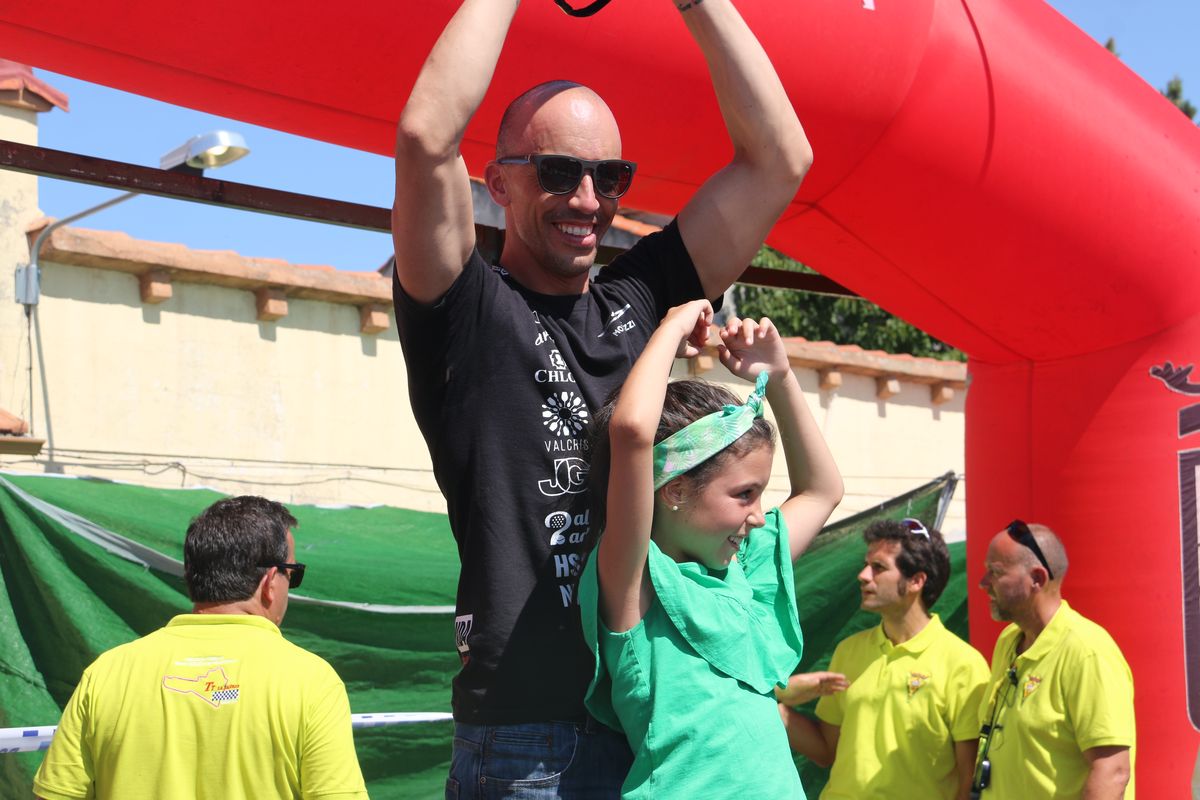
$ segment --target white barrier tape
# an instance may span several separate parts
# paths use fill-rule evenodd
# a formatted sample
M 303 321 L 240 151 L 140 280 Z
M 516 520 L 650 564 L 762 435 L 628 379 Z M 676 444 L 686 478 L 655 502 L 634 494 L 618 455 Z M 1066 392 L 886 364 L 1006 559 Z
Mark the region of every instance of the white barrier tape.
M 384 712 L 376 713 L 352 714 L 352 728 L 359 729 L 404 724 L 413 724 L 431 722 L 451 721 L 453 718 L 451 713 L 443 712 Z
M 45 750 L 49 747 L 58 726 L 43 726 L 22 728 L 0 728 L 0 754 Z M 351 714 L 352 726 L 355 730 L 396 725 L 401 725 L 448 721 L 452 720 L 452 714 L 444 712 L 383 712 L 381 713 Z
M 21 728 L 0 728 L 0 754 L 37 751 L 47 749 L 58 726 L 45 726 L 43 727 Z

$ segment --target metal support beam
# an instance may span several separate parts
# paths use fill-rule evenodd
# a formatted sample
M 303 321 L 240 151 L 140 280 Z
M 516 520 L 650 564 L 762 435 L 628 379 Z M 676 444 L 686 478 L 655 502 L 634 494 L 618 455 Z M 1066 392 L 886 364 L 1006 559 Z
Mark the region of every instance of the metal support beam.
M 7 141 L 0 139 L 0 167 L 38 175 L 139 193 L 172 198 L 348 227 L 386 232 L 390 232 L 390 209 L 381 208 L 169 171 Z
M 93 157 L 0 139 L 0 168 L 41 176 L 107 187 L 115 189 L 353 228 L 390 233 L 390 209 L 255 186 Z M 821 275 L 749 267 L 737 281 L 761 286 L 852 297 L 856 294 Z M 491 231 L 494 239 L 495 226 L 477 225 L 477 232 Z M 602 247 L 603 256 L 620 251 L 610 246 Z

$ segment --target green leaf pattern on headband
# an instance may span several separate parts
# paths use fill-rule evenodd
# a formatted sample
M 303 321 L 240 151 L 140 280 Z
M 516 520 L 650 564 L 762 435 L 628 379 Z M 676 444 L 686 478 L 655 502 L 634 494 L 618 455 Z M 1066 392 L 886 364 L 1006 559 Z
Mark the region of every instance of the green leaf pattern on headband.
M 769 377 L 767 371 L 758 373 L 754 390 L 743 405 L 725 405 L 721 411 L 702 417 L 655 445 L 653 450 L 654 486 L 656 490 L 725 449 L 748 431 L 756 418 L 763 417 L 764 397 Z

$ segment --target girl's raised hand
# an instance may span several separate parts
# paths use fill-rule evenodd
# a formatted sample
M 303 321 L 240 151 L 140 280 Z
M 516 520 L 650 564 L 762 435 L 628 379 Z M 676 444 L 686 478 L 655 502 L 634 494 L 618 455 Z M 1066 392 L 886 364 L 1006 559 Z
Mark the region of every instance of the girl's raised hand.
M 659 330 L 677 340 L 678 346 L 676 357 L 690 358 L 698 355 L 707 342 L 713 317 L 713 309 L 711 303 L 705 299 L 688 302 L 670 309 L 659 326 Z
M 730 372 L 750 382 L 754 382 L 758 374 L 765 370 L 773 377 L 791 371 L 783 341 L 774 325 L 767 317 L 756 322 L 752 319 L 730 319 L 720 331 L 721 344 L 719 354 L 722 363 Z

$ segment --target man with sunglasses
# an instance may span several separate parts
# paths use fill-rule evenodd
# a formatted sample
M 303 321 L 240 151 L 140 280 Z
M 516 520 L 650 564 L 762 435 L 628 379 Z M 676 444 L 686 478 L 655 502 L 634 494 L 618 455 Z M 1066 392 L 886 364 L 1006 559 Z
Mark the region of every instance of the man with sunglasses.
M 1061 596 L 1061 586 L 1069 565 L 1063 544 L 1049 528 L 1015 520 L 991 540 L 980 587 L 988 593 L 993 619 L 1011 623 L 1001 634 L 994 649 L 990 687 L 981 710 L 983 723 L 973 796 L 989 800 L 1037 800 L 1041 798 L 1130 799 L 1134 797 L 1135 728 L 1132 674 L 1118 646 L 1103 628 L 1074 611 Z
M 176 615 L 164 628 L 104 653 L 85 671 L 64 711 L 57 732 L 33 783 L 36 795 L 47 800 L 75 798 L 184 798 L 209 797 L 274 798 L 367 798 L 354 746 L 347 695 L 341 680 L 323 659 L 286 641 L 278 630 L 288 606 L 289 589 L 299 587 L 306 567 L 295 561 L 294 518 L 283 505 L 260 497 L 246 496 L 219 500 L 191 522 L 184 541 L 184 577 L 193 606 L 192 613 Z
M 624 156 L 618 124 L 605 102 L 591 89 L 565 80 L 540 84 L 512 101 L 499 124 L 495 156 L 481 177 L 505 218 L 505 237 L 498 265 L 486 264 L 476 248 L 471 185 L 459 150 L 468 122 L 484 98 L 519 0 L 464 0 L 428 56 L 399 120 L 396 159 L 394 298 L 413 411 L 428 445 L 462 560 L 456 605 L 456 644 L 463 666 L 453 683 L 454 751 L 447 795 L 464 798 L 509 792 L 526 797 L 616 797 L 632 757 L 623 739 L 586 716 L 583 699 L 594 665 L 581 633 L 574 586 L 593 535 L 587 515 L 588 428 L 592 413 L 618 388 L 667 309 L 692 299 L 719 299 L 753 257 L 773 224 L 794 196 L 812 158 L 807 140 L 769 59 L 729 0 L 679 1 L 679 15 L 707 60 L 733 147 L 733 160 L 705 183 L 664 230 L 648 235 L 590 279 L 600 243 L 638 172 Z M 564 16 L 562 39 L 547 42 L 547 65 L 571 63 L 571 41 L 587 30 Z
M 860 800 L 864 798 L 940 798 L 944 800 L 966 800 L 974 767 L 979 705 L 987 682 L 987 663 L 975 649 L 944 627 L 938 615 L 929 611 L 948 583 L 951 564 L 942 535 L 915 519 L 874 521 L 863 531 L 867 549 L 858 579 L 862 610 L 882 617 L 879 625 L 846 638 L 836 648 L 828 669 L 845 675 L 850 684 L 844 692 L 823 695 L 816 706 L 819 724 L 789 708 L 783 709 L 792 747 L 820 765 L 833 767 L 820 800 Z

